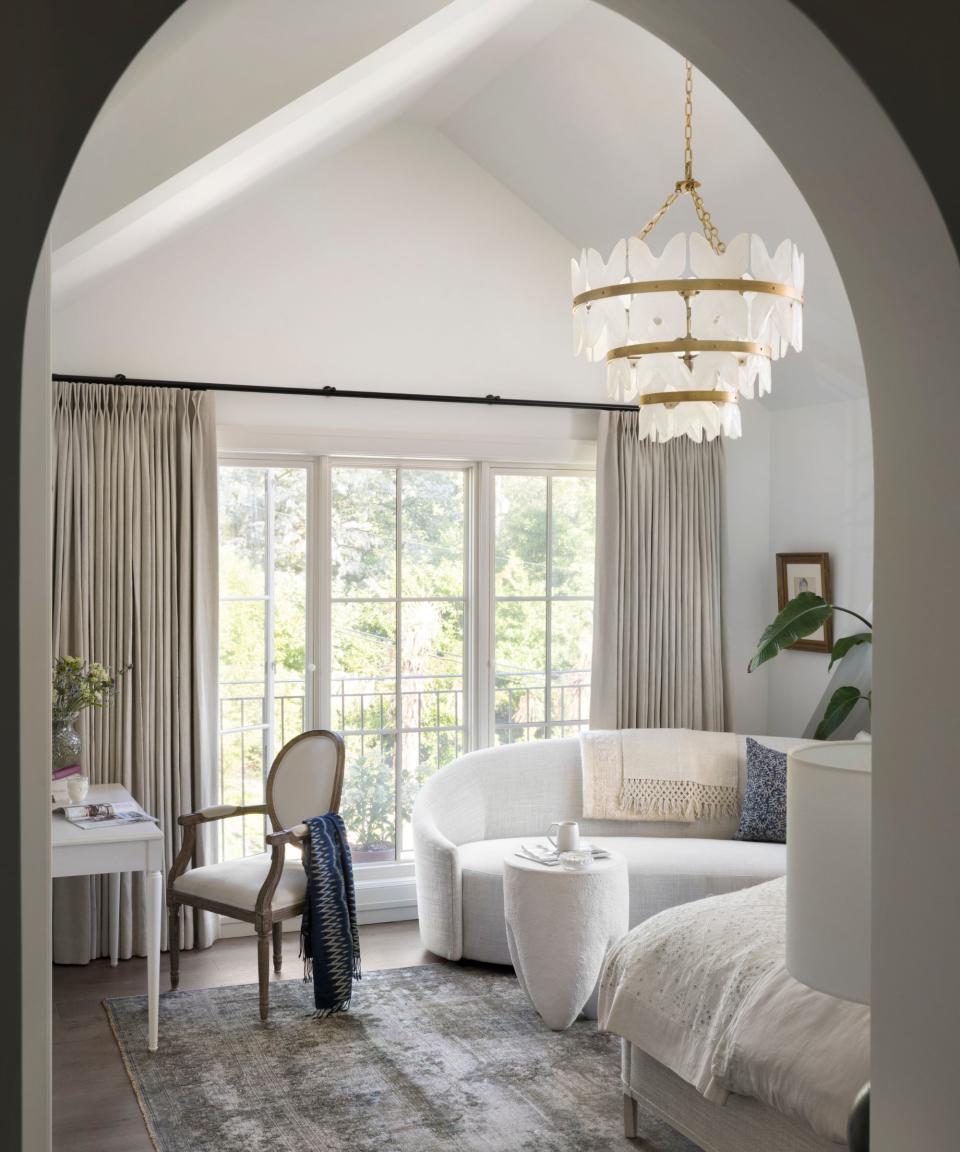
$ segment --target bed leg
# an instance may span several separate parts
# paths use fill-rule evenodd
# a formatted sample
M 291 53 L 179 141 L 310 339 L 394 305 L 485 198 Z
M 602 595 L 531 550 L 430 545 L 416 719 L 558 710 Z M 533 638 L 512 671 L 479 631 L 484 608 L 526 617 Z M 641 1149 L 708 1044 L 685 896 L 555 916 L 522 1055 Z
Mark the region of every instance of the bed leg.
M 638 1137 L 637 1126 L 637 1108 L 635 1099 L 628 1093 L 623 1093 L 623 1118 L 624 1136 L 629 1139 L 634 1139 Z

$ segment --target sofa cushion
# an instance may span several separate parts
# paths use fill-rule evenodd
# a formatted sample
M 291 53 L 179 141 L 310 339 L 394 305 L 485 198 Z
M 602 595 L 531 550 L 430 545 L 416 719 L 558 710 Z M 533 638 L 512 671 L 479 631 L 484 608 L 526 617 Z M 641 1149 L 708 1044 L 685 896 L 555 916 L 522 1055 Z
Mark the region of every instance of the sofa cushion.
M 630 894 L 630 928 L 671 906 L 748 887 L 784 875 L 786 866 L 785 845 L 685 837 L 590 836 L 590 843 L 621 853 L 627 860 Z M 457 849 L 461 868 L 463 904 L 463 955 L 477 961 L 510 964 L 504 924 L 502 869 L 504 856 L 519 849 L 521 844 L 536 842 L 542 838 L 536 836 L 479 841 L 462 845 Z
M 744 841 L 786 843 L 786 795 L 787 753 L 767 747 L 750 737 L 746 737 L 747 777 L 736 840 Z

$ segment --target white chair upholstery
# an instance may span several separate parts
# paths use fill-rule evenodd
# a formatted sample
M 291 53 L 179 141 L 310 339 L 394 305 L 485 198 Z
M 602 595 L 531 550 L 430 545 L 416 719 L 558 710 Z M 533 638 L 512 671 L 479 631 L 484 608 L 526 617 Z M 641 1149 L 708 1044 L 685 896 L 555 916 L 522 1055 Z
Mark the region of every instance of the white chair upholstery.
M 266 802 L 275 830 L 292 828 L 309 817 L 323 815 L 338 808 L 343 771 L 338 744 L 324 732 L 310 732 L 288 742 L 277 758 L 267 783 Z
M 785 872 L 785 846 L 733 841 L 736 819 L 689 823 L 583 820 L 579 738 L 573 738 L 498 747 L 464 755 L 433 776 L 421 789 L 414 807 L 413 823 L 420 932 L 425 948 L 449 959 L 465 959 L 510 964 L 504 924 L 502 861 L 522 840 L 543 836 L 552 820 L 578 819 L 582 833 L 595 843 L 607 842 L 627 858 L 630 890 L 630 927 L 673 905 L 734 890 L 777 877 Z M 784 752 L 807 741 L 787 738 L 756 737 L 768 746 Z M 745 737 L 740 737 L 740 794 L 746 783 Z
M 192 897 L 231 906 L 251 913 L 255 911 L 257 898 L 267 878 L 272 858 L 270 853 L 262 853 L 234 861 L 229 861 L 190 870 L 175 880 L 173 886 L 178 902 L 185 903 Z M 294 850 L 293 854 L 288 852 L 283 871 L 271 900 L 270 908 L 283 909 L 303 902 L 306 892 L 306 879 L 300 851 Z

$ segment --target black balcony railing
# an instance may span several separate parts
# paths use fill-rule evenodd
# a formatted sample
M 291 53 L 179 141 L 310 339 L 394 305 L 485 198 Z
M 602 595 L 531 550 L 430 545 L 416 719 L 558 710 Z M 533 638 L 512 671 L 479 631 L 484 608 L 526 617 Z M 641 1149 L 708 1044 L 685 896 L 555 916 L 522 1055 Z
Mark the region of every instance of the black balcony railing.
M 392 678 L 335 677 L 331 693 L 331 725 L 344 736 L 347 754 L 347 774 L 343 807 L 350 812 L 351 839 L 357 861 L 392 859 L 398 850 L 396 819 L 407 820 L 418 782 L 464 752 L 465 716 L 463 677 L 414 675 L 402 677 L 399 698 Z M 518 673 L 499 677 L 495 692 L 495 741 L 500 744 L 574 734 L 588 723 L 590 689 L 587 670 L 570 670 L 550 684 L 549 716 L 543 675 Z M 268 727 L 262 681 L 234 681 L 221 684 L 221 690 L 230 693 L 257 688 L 237 695 L 223 694 L 219 700 L 221 800 L 226 803 L 261 804 L 266 771 Z M 302 680 L 283 680 L 275 684 L 273 746 L 276 751 L 305 728 L 305 699 Z M 244 829 L 223 828 L 223 852 L 226 858 L 263 851 L 263 821 L 246 819 Z M 400 812 L 396 803 L 397 745 L 403 748 Z

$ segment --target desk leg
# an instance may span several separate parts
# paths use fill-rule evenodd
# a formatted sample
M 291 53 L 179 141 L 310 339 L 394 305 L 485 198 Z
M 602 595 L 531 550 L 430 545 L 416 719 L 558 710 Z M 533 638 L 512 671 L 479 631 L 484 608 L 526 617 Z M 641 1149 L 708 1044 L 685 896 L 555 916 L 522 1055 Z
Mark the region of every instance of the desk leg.
M 162 872 L 149 872 L 146 876 L 147 964 L 148 984 L 148 1049 L 156 1052 L 158 1045 L 159 968 L 160 958 L 162 887 Z
M 118 967 L 119 945 L 120 890 L 120 873 L 110 873 L 109 878 L 109 935 L 110 963 L 112 967 Z

